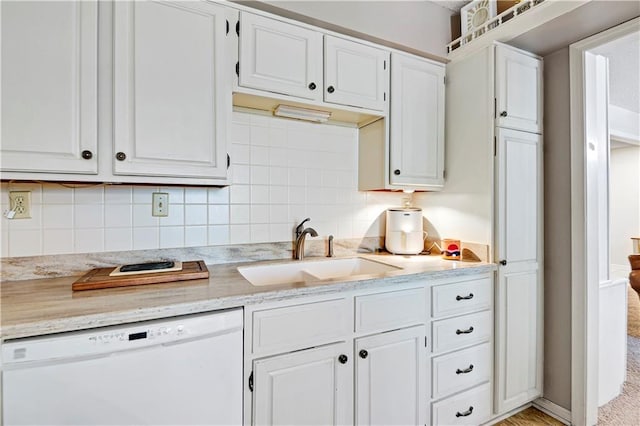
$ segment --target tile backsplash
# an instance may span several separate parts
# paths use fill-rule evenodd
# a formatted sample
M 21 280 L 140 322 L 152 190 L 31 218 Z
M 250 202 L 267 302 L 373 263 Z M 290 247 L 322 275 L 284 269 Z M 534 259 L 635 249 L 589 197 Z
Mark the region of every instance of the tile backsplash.
M 339 239 L 383 236 L 385 208 L 402 204 L 403 193 L 361 192 L 357 191 L 357 129 L 301 122 L 234 111 L 229 140 L 231 185 L 227 187 L 192 187 L 139 185 L 77 184 L 3 182 L 1 186 L 0 207 L 3 212 L 9 208 L 8 192 L 12 190 L 31 190 L 32 219 L 8 219 L 3 216 L 0 221 L 1 257 L 8 257 L 186 247 L 291 241 L 293 227 L 306 217 L 311 217 L 310 225 L 322 236 L 333 235 Z M 152 192 L 169 192 L 169 216 L 160 218 L 152 216 Z

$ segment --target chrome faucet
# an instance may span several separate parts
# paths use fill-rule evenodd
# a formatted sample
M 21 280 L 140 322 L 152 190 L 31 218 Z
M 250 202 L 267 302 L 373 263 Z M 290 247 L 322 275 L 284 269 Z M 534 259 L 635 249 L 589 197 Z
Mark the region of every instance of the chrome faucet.
M 313 237 L 318 237 L 317 231 L 310 227 L 304 229 L 304 224 L 308 221 L 310 221 L 310 218 L 306 218 L 296 227 L 295 234 L 296 237 L 294 245 L 293 254 L 293 258 L 297 260 L 304 260 L 304 244 L 307 233 Z

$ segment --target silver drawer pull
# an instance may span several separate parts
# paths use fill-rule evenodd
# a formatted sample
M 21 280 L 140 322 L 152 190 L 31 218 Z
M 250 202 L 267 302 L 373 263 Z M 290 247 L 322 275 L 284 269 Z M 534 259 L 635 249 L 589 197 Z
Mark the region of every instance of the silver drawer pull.
M 468 410 L 462 413 L 458 412 L 456 412 L 456 417 L 465 417 L 471 415 L 473 411 L 474 407 L 472 406 L 470 406 Z
M 468 330 L 463 330 L 457 329 L 456 332 L 457 335 L 464 334 L 469 334 L 473 332 L 474 331 L 474 327 L 472 326 L 467 329 Z
M 459 369 L 456 370 L 456 374 L 466 374 L 472 372 L 474 368 L 473 364 L 469 364 L 471 365 L 467 368 L 463 370 Z
M 474 294 L 470 292 L 468 296 L 463 296 L 457 295 L 456 298 L 457 301 L 465 300 L 469 300 L 473 298 L 474 296 Z

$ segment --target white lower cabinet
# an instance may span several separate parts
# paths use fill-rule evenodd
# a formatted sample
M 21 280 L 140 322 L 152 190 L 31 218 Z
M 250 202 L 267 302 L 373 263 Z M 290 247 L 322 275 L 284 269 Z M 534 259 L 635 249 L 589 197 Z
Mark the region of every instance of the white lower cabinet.
M 394 424 L 413 425 L 425 423 L 426 385 L 426 376 L 425 361 L 426 354 L 424 325 L 356 339 L 355 346 L 356 359 L 355 384 L 355 425 L 390 425 Z
M 343 425 L 352 423 L 353 401 L 353 383 L 351 345 L 347 343 L 338 343 L 319 348 L 306 350 L 254 361 L 253 368 L 253 425 Z
M 323 296 L 311 296 L 276 302 L 245 306 L 245 425 L 478 425 L 490 420 L 492 414 L 493 334 L 492 275 L 480 274 L 457 280 L 440 280 L 433 284 L 422 280 L 370 290 L 355 290 Z

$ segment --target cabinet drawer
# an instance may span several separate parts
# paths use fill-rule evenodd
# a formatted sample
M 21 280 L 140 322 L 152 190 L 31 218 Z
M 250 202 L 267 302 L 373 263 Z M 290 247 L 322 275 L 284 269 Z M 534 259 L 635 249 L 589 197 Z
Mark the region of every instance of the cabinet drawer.
M 413 289 L 368 295 L 355 297 L 356 323 L 355 332 L 364 332 L 394 329 L 404 326 L 425 323 L 427 318 L 426 309 L 426 294 L 424 288 Z
M 470 390 L 456 395 L 439 402 L 432 404 L 432 424 L 437 425 L 477 425 L 481 424 L 487 420 L 491 414 L 491 388 L 489 382 Z
M 444 320 L 434 321 L 432 327 L 432 348 L 434 353 L 447 351 L 483 342 L 488 341 L 492 333 L 492 326 L 493 324 L 491 311 L 483 311 L 483 312 L 461 316 Z
M 489 343 L 486 343 L 481 345 L 438 357 L 433 358 L 432 363 L 432 395 L 434 399 L 446 396 L 458 391 L 477 385 L 490 379 L 491 371 L 491 352 Z
M 301 349 L 337 341 L 349 334 L 351 330 L 351 317 L 349 305 L 345 299 L 331 300 L 252 312 L 252 353 L 259 353 L 276 352 Z
M 434 318 L 482 310 L 490 308 L 492 299 L 492 281 L 489 277 L 480 279 L 450 284 L 432 287 L 432 314 Z

